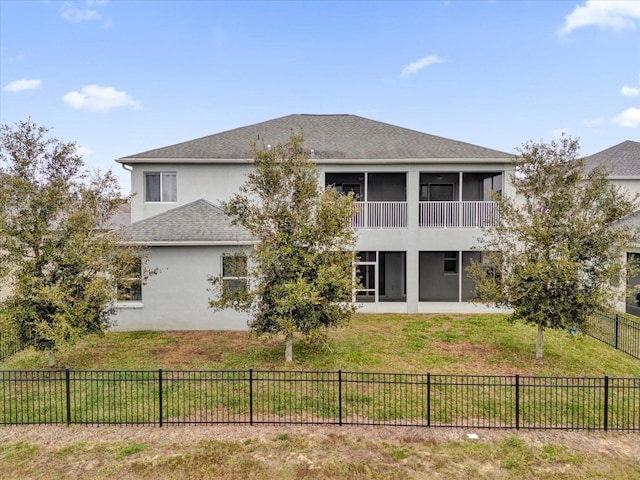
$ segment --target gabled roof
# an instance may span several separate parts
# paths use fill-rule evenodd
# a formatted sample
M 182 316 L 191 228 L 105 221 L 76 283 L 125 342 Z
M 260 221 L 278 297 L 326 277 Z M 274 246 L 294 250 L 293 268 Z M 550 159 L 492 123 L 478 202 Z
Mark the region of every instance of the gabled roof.
M 117 210 L 112 217 L 108 220 L 107 224 L 109 228 L 116 229 L 129 226 L 131 223 L 131 206 L 128 202 L 119 206 Z
M 616 225 L 636 228 L 640 228 L 640 210 L 636 210 L 636 211 L 619 220 Z
M 131 224 L 126 230 L 131 242 L 136 243 L 154 245 L 169 244 L 220 245 L 249 244 L 255 243 L 254 239 L 244 227 L 237 225 L 233 225 L 231 220 L 220 208 L 205 200 L 201 199 Z
M 179 161 L 213 159 L 250 159 L 251 143 L 270 145 L 286 142 L 293 133 L 302 133 L 305 139 L 305 145 L 312 152 L 311 158 L 316 160 L 329 159 L 467 159 L 503 159 L 508 162 L 514 155 L 499 151 L 424 133 L 372 120 L 354 115 L 323 115 L 295 114 L 256 124 L 121 158 L 118 162 L 127 164 L 144 163 L 150 159 L 175 159 Z
M 640 177 L 640 142 L 628 140 L 619 144 L 592 155 L 585 158 L 585 169 L 590 170 L 599 165 L 606 165 L 610 171 L 609 177 Z

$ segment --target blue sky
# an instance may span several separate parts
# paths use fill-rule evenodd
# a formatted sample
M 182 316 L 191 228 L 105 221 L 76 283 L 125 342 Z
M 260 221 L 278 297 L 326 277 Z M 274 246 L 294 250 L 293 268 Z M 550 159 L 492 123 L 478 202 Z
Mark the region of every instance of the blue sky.
M 121 178 L 124 191 L 129 192 L 129 175 L 113 162 L 117 158 L 294 113 L 348 113 L 511 153 L 526 140 L 551 140 L 564 131 L 580 139 L 584 156 L 628 140 L 640 141 L 640 1 L 505 1 L 319 2 L 129 1 L 0 1 L 0 123 L 11 124 L 29 118 L 52 129 L 51 135 L 79 143 L 88 167 L 103 170 L 111 168 Z

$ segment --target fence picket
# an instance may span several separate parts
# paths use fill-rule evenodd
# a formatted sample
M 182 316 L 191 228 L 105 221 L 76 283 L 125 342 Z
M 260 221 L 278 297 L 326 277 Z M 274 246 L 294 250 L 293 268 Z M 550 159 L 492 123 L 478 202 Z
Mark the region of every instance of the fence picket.
M 291 371 L 163 371 L 76 371 L 68 369 L 55 371 L 0 371 L 0 424 L 153 424 L 157 425 L 233 423 L 372 425 L 536 429 L 574 429 L 640 431 L 640 378 L 599 378 L 465 375 L 403 374 L 390 373 Z

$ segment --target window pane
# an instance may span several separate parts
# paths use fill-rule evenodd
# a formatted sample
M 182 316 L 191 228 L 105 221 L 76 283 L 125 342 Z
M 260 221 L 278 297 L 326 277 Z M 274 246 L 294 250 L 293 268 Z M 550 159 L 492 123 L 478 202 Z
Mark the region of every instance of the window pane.
M 162 201 L 167 202 L 177 202 L 177 190 L 176 173 L 163 173 L 162 184 Z
M 454 188 L 453 184 L 429 184 L 429 201 L 454 201 Z
M 444 273 L 457 273 L 458 270 L 457 265 L 458 260 L 458 256 L 457 252 L 444 252 Z
M 245 292 L 247 289 L 247 279 L 223 279 L 223 287 L 226 294 L 232 295 Z
M 128 276 L 117 283 L 117 300 L 121 302 L 132 301 L 142 301 L 142 284 L 141 280 L 142 272 L 142 263 L 140 258 L 131 266 L 131 270 L 124 275 Z
M 160 201 L 160 173 L 145 173 L 145 201 Z
M 247 277 L 247 258 L 244 256 L 224 256 L 223 258 L 222 265 L 223 269 L 222 276 L 226 278 L 229 277 Z

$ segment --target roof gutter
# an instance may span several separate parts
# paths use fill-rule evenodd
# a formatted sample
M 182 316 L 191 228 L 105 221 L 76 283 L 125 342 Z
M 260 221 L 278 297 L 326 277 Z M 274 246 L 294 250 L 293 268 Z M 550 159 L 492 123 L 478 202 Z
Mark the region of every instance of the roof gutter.
M 190 241 L 136 241 L 122 242 L 123 245 L 133 245 L 155 247 L 169 247 L 192 246 L 251 246 L 260 243 L 256 240 L 216 241 Z

